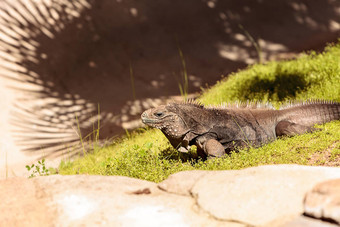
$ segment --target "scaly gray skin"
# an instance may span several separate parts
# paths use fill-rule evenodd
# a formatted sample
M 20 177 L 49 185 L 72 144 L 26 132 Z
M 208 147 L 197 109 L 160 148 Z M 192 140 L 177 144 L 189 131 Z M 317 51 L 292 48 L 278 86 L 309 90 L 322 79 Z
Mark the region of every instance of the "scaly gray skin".
M 243 147 L 248 145 L 259 146 L 274 140 L 280 136 L 292 136 L 308 132 L 312 132 L 316 130 L 313 125 L 340 119 L 340 103 L 321 101 L 313 101 L 295 105 L 279 110 L 267 108 L 238 108 L 216 107 L 207 108 L 202 105 L 193 103 L 174 103 L 147 110 L 141 116 L 143 123 L 161 130 L 169 140 L 173 147 L 177 148 L 180 152 L 188 152 L 191 145 L 196 145 L 198 155 L 204 158 L 220 157 L 238 147 Z

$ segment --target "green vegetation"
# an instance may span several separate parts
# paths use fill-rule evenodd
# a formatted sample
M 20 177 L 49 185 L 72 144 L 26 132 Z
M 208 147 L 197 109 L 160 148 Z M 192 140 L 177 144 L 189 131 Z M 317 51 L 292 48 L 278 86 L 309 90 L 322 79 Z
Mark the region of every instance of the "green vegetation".
M 27 171 L 29 171 L 31 173 L 29 177 L 30 178 L 32 178 L 38 176 L 46 176 L 51 174 L 50 169 L 46 168 L 45 163 L 45 159 L 41 159 L 43 160 L 39 160 L 37 164 L 32 164 L 31 166 L 27 165 L 26 166 Z
M 179 171 L 199 169 L 204 170 L 214 170 L 237 169 L 266 164 L 279 164 L 288 163 L 318 165 L 340 165 L 340 122 L 338 121 L 319 126 L 323 131 L 287 138 L 283 138 L 259 148 L 252 148 L 244 149 L 222 158 L 205 161 L 191 159 L 180 154 L 174 150 L 160 131 L 152 129 L 141 129 L 109 146 L 102 148 L 97 148 L 73 161 L 64 160 L 59 166 L 59 174 L 84 174 L 121 175 L 158 182 L 163 180 L 171 174 Z M 327 47 L 325 52 L 321 54 L 312 53 L 295 60 L 279 62 L 272 62 L 262 65 L 255 65 L 233 74 L 210 89 L 203 92 L 200 101 L 206 104 L 219 104 L 223 102 L 254 100 L 270 101 L 277 105 L 287 101 L 314 98 L 340 101 L 340 43 L 334 46 Z

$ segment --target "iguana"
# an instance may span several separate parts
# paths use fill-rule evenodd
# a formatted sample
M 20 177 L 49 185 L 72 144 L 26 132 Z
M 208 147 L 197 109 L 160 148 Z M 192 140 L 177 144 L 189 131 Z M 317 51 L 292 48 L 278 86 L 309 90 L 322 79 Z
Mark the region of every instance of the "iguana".
M 179 103 L 172 103 L 147 110 L 141 115 L 142 122 L 152 127 L 158 128 L 163 132 L 174 148 L 176 148 L 181 152 L 188 152 L 191 145 L 196 145 L 198 155 L 204 158 L 220 157 L 239 147 L 243 147 L 248 145 L 257 146 L 270 142 L 281 136 L 291 136 L 317 130 L 314 125 L 328 122 L 334 120 L 340 120 L 340 103 L 329 101 L 308 101 L 303 103 L 293 104 L 287 107 L 277 110 L 273 108 L 259 108 L 249 105 L 242 107 L 223 106 L 213 107 L 206 107 L 201 104 L 193 102 Z

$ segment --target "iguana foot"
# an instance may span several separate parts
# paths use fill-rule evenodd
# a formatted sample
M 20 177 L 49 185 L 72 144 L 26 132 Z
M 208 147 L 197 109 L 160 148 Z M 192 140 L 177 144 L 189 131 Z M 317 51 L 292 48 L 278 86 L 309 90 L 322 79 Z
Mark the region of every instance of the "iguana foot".
M 221 156 L 225 155 L 225 150 L 221 143 L 214 139 L 208 139 L 204 145 L 204 150 L 208 157 L 207 158 L 209 159 L 217 157 L 223 157 Z
M 190 150 L 184 147 L 179 147 L 178 150 L 179 152 L 184 153 L 188 153 L 189 151 Z

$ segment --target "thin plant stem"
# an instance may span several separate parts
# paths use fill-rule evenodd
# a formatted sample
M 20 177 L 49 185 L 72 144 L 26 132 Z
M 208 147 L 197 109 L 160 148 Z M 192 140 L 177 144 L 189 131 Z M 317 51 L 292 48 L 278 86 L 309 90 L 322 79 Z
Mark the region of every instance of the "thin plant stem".
M 188 90 L 188 77 L 186 64 L 184 56 L 179 44 L 178 38 L 176 36 L 176 40 L 179 54 L 181 60 L 182 70 L 182 81 L 183 82 L 179 83 L 179 87 L 181 95 L 182 96 L 184 97 L 185 101 L 187 100 Z
M 84 156 L 85 154 L 85 148 L 81 132 L 79 123 L 77 115 L 75 115 L 76 117 L 77 126 L 78 130 L 78 135 L 81 143 L 83 154 Z
M 262 51 L 260 46 L 258 42 L 257 43 L 245 28 L 240 24 L 239 23 L 239 27 L 244 33 L 255 48 L 258 55 L 260 65 L 261 64 L 263 63 Z
M 96 133 L 97 136 L 96 141 L 100 140 L 99 139 L 100 127 L 100 117 L 101 119 L 100 111 L 100 105 L 98 102 L 98 112 L 97 127 L 97 135 Z
M 6 180 L 8 177 L 8 164 L 7 155 L 7 151 L 5 151 L 6 167 Z
M 247 143 L 246 144 L 250 147 L 250 143 L 247 137 L 247 136 L 242 129 L 238 123 L 232 115 L 232 118 L 239 128 L 244 136 L 246 140 L 247 141 L 243 141 Z
M 133 100 L 136 100 L 135 87 L 134 81 L 134 77 L 133 70 L 131 62 L 129 62 L 129 68 L 130 76 L 131 86 L 132 90 Z

